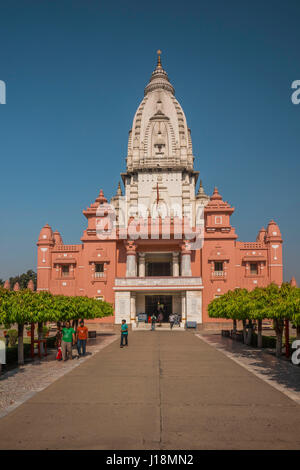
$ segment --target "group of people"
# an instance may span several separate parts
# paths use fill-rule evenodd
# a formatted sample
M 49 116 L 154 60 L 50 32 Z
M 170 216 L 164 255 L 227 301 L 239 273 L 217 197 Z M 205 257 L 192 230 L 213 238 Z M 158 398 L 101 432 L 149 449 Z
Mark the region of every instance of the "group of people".
M 170 329 L 172 329 L 174 325 L 176 325 L 180 326 L 181 319 L 180 315 L 170 313 L 168 320 L 169 318 Z M 158 322 L 160 326 L 163 320 L 163 316 L 162 313 L 159 313 L 157 317 L 154 313 L 151 317 L 151 330 L 155 330 L 155 326 L 157 322 Z
M 85 356 L 86 352 L 86 348 L 88 337 L 88 328 L 84 325 L 84 321 L 82 319 L 79 323 L 75 331 L 68 320 L 63 327 L 59 326 L 57 331 L 56 338 L 56 346 L 58 351 L 57 355 L 57 359 L 65 361 L 69 358 L 69 359 L 73 359 L 72 348 L 76 344 L 78 353 L 78 358 L 81 356 Z

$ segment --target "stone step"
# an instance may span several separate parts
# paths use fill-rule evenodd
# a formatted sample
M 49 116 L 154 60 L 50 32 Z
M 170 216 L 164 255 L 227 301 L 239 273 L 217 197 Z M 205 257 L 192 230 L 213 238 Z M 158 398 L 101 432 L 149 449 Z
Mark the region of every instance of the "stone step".
M 182 325 L 179 327 L 178 325 L 174 325 L 173 329 L 170 328 L 169 324 L 164 324 L 161 326 L 157 326 L 155 327 L 155 331 L 171 331 L 169 332 L 175 331 L 179 331 L 184 332 L 185 330 L 184 326 Z M 145 323 L 140 323 L 138 324 L 132 324 L 132 331 L 150 331 L 151 329 L 151 324 Z

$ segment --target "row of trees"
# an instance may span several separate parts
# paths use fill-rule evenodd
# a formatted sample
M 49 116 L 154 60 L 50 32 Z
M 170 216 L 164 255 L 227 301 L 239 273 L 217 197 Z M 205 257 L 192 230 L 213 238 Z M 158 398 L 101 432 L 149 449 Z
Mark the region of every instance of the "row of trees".
M 113 310 L 111 304 L 103 301 L 81 296 L 71 297 L 60 295 L 53 295 L 47 291 L 36 292 L 26 289 L 18 291 L 11 291 L 0 287 L 0 324 L 8 328 L 13 324 L 18 324 L 18 364 L 24 364 L 24 347 L 23 343 L 24 327 L 25 323 L 38 323 L 40 332 L 44 322 L 63 322 L 68 320 L 91 319 L 105 317 L 113 314 Z
M 37 282 L 37 276 L 36 272 L 32 270 L 29 270 L 25 273 L 23 273 L 19 275 L 15 276 L 9 278 L 9 288 L 12 290 L 15 284 L 18 283 L 20 289 L 26 289 L 29 281 L 33 281 L 34 290 L 36 290 Z M 3 287 L 5 282 L 3 279 L 0 279 L 0 287 Z
M 233 334 L 236 335 L 237 321 L 242 321 L 243 325 L 244 342 L 251 345 L 253 326 L 255 320 L 257 324 L 257 343 L 258 347 L 262 347 L 262 320 L 267 319 L 272 320 L 274 329 L 276 333 L 276 355 L 280 357 L 282 350 L 282 340 L 285 320 L 289 320 L 297 329 L 297 339 L 300 339 L 300 289 L 287 283 L 283 283 L 280 288 L 277 284 L 271 284 L 267 287 L 263 288 L 258 287 L 251 291 L 244 289 L 237 289 L 230 291 L 211 302 L 208 307 L 208 312 L 210 317 L 217 318 L 229 319 L 233 320 Z M 246 327 L 248 325 L 248 332 Z

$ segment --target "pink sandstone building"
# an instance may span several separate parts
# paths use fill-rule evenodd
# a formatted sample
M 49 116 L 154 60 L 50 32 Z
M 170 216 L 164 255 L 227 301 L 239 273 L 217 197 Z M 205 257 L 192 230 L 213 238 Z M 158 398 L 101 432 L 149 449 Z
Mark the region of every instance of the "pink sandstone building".
M 144 92 L 144 97 L 137 109 L 129 135 L 126 170 L 121 176 L 124 189 L 119 185 L 117 192 L 108 204 L 102 190 L 96 200 L 83 213 L 87 220 L 87 227 L 78 245 L 64 245 L 61 235 L 47 224 L 41 230 L 38 241 L 37 290 L 47 290 L 54 294 L 81 295 L 102 299 L 113 304 L 115 316 L 107 321 L 119 324 L 123 318 L 135 329 L 138 313 L 151 314 L 161 309 L 166 321 L 170 313 L 180 314 L 182 325 L 189 321 L 195 322 L 202 327 L 208 327 L 216 321 L 208 317 L 207 306 L 211 300 L 236 287 L 251 289 L 257 286 L 265 286 L 272 282 L 282 284 L 282 238 L 278 225 L 273 221 L 259 231 L 255 242 L 239 242 L 230 221 L 234 208 L 223 200 L 216 187 L 211 198 L 205 194 L 201 181 L 197 191 L 199 172 L 194 170 L 194 160 L 191 136 L 183 110 L 175 97 L 174 89 L 161 63 L 159 53 L 157 65 Z

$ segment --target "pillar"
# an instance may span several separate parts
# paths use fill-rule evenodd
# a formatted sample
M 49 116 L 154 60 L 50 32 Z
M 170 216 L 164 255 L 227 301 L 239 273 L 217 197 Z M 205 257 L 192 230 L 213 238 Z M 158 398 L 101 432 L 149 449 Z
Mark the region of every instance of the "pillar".
M 139 277 L 145 277 L 145 253 L 139 253 Z
M 136 320 L 136 294 L 135 292 L 131 292 L 130 303 L 130 319 L 131 323 L 135 322 Z
M 183 292 L 181 294 L 181 310 L 182 322 L 186 322 L 186 294 L 187 293 Z
M 173 262 L 173 276 L 175 277 L 179 277 L 179 253 L 177 252 L 173 252 L 172 260 Z
M 181 275 L 184 276 L 190 276 L 192 275 L 191 268 L 191 256 L 190 243 L 187 241 L 185 241 L 182 246 L 181 249 Z
M 133 241 L 128 241 L 126 244 L 126 277 L 136 277 L 137 273 L 136 258 L 136 247 Z

